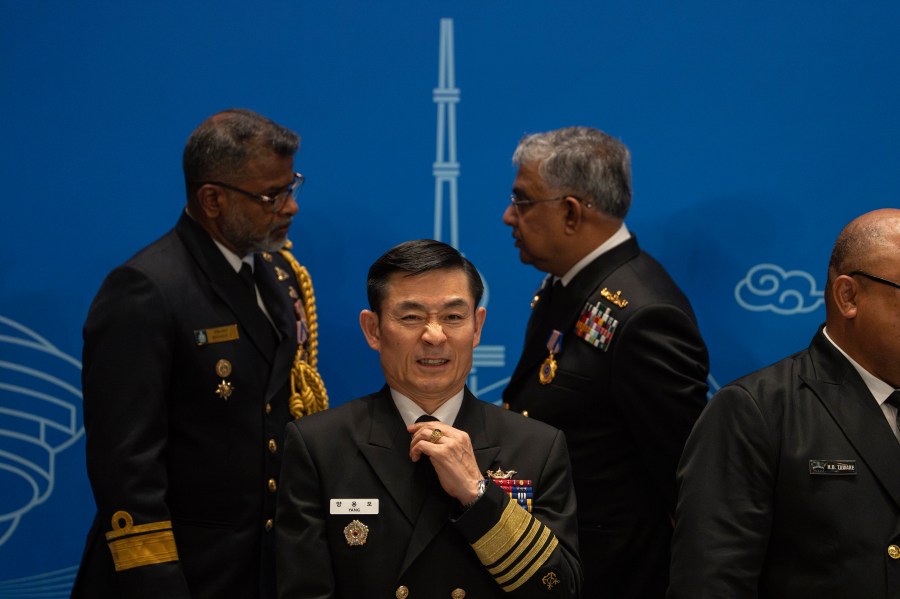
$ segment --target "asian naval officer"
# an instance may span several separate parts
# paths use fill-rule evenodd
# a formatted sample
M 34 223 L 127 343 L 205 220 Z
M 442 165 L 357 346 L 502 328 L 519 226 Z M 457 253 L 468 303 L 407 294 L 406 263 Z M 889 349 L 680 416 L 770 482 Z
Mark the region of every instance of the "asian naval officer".
M 386 384 L 380 391 L 288 425 L 285 435 L 285 462 L 276 520 L 279 596 L 285 599 L 383 597 L 409 598 L 578 597 L 582 574 L 577 554 L 576 504 L 565 439 L 559 430 L 479 400 L 464 386 L 487 313 L 479 305 L 484 286 L 474 266 L 455 249 L 438 241 L 419 240 L 402 243 L 381 256 L 369 270 L 367 288 L 370 309 L 361 312 L 360 325 L 368 345 L 379 353 Z

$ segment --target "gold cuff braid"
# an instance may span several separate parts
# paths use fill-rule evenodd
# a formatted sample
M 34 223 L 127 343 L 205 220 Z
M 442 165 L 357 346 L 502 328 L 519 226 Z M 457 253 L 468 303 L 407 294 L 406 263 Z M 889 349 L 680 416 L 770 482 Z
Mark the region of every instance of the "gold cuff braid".
M 302 346 L 298 349 L 291 372 L 291 396 L 289 400 L 289 408 L 293 418 L 298 419 L 303 416 L 327 409 L 328 405 L 328 398 L 324 383 L 317 370 L 318 330 L 316 306 L 312 281 L 306 268 L 302 266 L 290 252 L 292 245 L 288 240 L 284 249 L 278 251 L 290 264 L 300 286 L 300 293 L 304 308 L 309 332 L 308 342 L 306 352 Z

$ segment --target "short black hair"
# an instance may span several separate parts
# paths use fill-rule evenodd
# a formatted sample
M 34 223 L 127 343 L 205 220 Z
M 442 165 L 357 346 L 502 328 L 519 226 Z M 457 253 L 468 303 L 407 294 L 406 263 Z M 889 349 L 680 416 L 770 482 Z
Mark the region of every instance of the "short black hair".
M 432 239 L 419 239 L 402 243 L 394 247 L 381 256 L 369 269 L 367 281 L 367 293 L 370 310 L 378 314 L 385 296 L 389 278 L 393 273 L 402 272 L 412 276 L 439 269 L 462 270 L 468 279 L 469 287 L 476 306 L 480 303 L 484 290 L 484 284 L 475 266 L 456 249 L 447 244 Z

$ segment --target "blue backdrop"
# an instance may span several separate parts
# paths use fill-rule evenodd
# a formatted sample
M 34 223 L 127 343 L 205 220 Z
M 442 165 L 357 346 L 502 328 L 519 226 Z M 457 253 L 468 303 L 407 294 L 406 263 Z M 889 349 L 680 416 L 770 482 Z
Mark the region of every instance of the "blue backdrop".
M 0 245 L 0 597 L 66 597 L 94 509 L 85 471 L 80 386 L 81 327 L 91 299 L 108 271 L 174 225 L 184 202 L 179 158 L 189 132 L 213 111 L 248 106 L 300 132 L 304 141 L 295 166 L 308 177 L 291 237 L 315 281 L 320 317 L 320 367 L 334 405 L 381 386 L 379 364 L 358 330 L 357 313 L 365 306 L 364 277 L 369 264 L 388 247 L 410 238 L 437 237 L 457 245 L 480 269 L 489 287 L 487 324 L 470 384 L 487 401 L 496 401 L 517 359 L 531 296 L 542 274 L 518 263 L 509 230 L 500 222 L 514 174 L 510 156 L 522 134 L 575 124 L 596 126 L 620 138 L 632 149 L 635 197 L 628 223 L 640 242 L 666 266 L 692 300 L 712 356 L 712 388 L 804 347 L 823 318 L 822 289 L 830 246 L 843 224 L 866 210 L 898 205 L 900 5 L 895 2 L 580 2 L 571 0 L 334 2 L 206 0 L 173 2 L 0 0 L 0 99 L 5 147 L 0 167 L 3 203 Z

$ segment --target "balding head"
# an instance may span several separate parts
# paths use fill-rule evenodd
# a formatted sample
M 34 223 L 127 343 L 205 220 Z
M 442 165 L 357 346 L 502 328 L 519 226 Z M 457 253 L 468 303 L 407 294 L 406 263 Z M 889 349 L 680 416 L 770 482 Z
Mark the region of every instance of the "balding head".
M 881 209 L 861 215 L 846 226 L 837 239 L 830 259 L 826 295 L 826 323 L 829 336 L 849 355 L 868 371 L 896 388 L 900 388 L 900 289 L 891 283 L 900 283 L 900 209 Z

